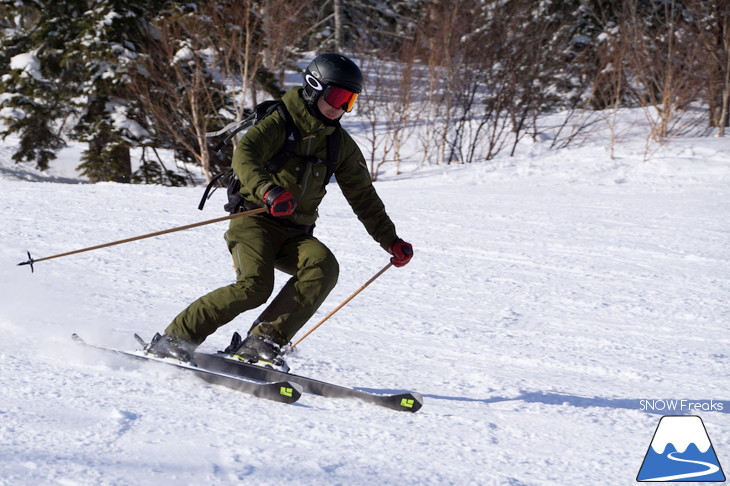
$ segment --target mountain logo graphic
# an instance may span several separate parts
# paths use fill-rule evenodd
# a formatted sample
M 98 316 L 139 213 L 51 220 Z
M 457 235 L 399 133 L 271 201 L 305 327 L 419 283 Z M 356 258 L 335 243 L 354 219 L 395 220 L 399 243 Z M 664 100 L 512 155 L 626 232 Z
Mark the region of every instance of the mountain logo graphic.
M 679 416 L 665 416 L 661 418 L 647 452 L 637 477 L 637 482 L 681 482 L 690 481 L 713 482 L 724 482 L 726 479 L 708 435 L 703 422 L 699 416 L 683 415 Z

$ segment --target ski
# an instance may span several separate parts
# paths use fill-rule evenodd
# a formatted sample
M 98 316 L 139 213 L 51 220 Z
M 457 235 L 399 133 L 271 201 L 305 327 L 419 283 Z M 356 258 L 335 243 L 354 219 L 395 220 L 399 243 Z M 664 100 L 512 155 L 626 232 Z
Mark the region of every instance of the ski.
M 194 353 L 193 359 L 203 368 L 229 374 L 268 382 L 275 381 L 291 381 L 301 385 L 304 393 L 333 398 L 348 398 L 359 399 L 366 402 L 398 411 L 417 412 L 423 405 L 423 397 L 419 393 L 409 392 L 390 394 L 381 394 L 368 391 L 362 389 L 346 387 L 310 378 L 259 366 L 232 359 L 222 353 L 199 353 Z
M 119 350 L 87 343 L 78 334 L 74 333 L 71 338 L 77 343 L 92 349 L 131 359 L 158 363 L 189 371 L 199 378 L 211 384 L 219 385 L 257 397 L 284 403 L 295 403 L 302 395 L 302 385 L 287 379 L 257 381 L 255 377 L 246 377 L 240 374 L 230 375 L 223 370 L 208 369 L 204 367 L 195 367 L 186 364 L 128 351 Z

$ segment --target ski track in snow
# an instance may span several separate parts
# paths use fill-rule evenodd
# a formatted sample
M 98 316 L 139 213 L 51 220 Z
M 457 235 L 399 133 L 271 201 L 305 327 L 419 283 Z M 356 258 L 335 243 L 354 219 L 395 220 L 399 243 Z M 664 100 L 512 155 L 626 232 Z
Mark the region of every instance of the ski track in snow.
M 296 405 L 281 405 L 206 384 L 182 373 L 96 355 L 70 342 L 72 331 L 97 344 L 134 348 L 133 331 L 148 339 L 197 296 L 230 282 L 234 276 L 223 239 L 224 223 L 36 264 L 35 273 L 16 265 L 29 249 L 36 258 L 221 216 L 222 195 L 218 192 L 201 213 L 196 208 L 202 189 L 96 184 L 55 184 L 20 181 L 12 173 L 1 178 L 0 317 L 0 485 L 50 484 L 69 485 L 251 484 L 538 485 L 632 484 L 660 415 L 640 411 L 639 399 L 728 400 L 730 355 L 729 170 L 725 159 L 694 177 L 689 162 L 649 168 L 582 166 L 579 151 L 560 175 L 534 166 L 530 176 L 518 165 L 496 169 L 485 164 L 376 184 L 402 237 L 414 245 L 415 257 L 408 267 L 390 269 L 301 344 L 289 361 L 295 373 L 375 391 L 415 390 L 425 395 L 425 406 L 417 414 L 399 413 L 358 402 L 304 395 Z M 368 236 L 333 183 L 323 205 L 316 235 L 334 251 L 341 264 L 340 282 L 311 322 L 316 323 L 386 264 L 389 257 Z M 702 415 L 722 463 L 730 452 L 730 401 L 724 412 Z M 233 331 L 245 331 L 258 313 L 254 309 L 205 341 L 203 350 L 222 349 Z

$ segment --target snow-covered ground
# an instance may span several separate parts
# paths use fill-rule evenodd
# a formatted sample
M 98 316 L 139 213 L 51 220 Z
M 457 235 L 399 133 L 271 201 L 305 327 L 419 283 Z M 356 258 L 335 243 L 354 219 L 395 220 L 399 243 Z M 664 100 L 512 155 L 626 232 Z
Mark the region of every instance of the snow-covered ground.
M 730 454 L 730 138 L 679 138 L 660 148 L 644 163 L 644 141 L 639 137 L 623 140 L 611 160 L 605 139 L 555 152 L 528 146 L 518 156 L 465 167 L 429 167 L 401 176 L 387 174 L 376 185 L 402 237 L 414 245 L 415 257 L 407 267 L 390 269 L 306 340 L 289 362 L 297 373 L 377 391 L 412 390 L 423 393 L 426 405 L 417 414 L 399 413 L 359 402 L 304 395 L 295 405 L 275 404 L 197 381 L 188 374 L 88 353 L 70 341 L 72 331 L 101 344 L 133 349 L 133 331 L 150 338 L 197 296 L 232 281 L 233 273 L 223 238 L 224 223 L 36 264 L 35 273 L 17 265 L 29 250 L 37 258 L 220 216 L 223 194 L 219 191 L 201 214 L 196 208 L 202 189 L 102 184 L 37 183 L 38 173 L 10 162 L 11 145 L 0 148 L 0 485 L 214 485 L 237 484 L 278 485 L 631 485 L 635 479 L 661 416 L 682 413 L 700 414 L 727 476 Z M 339 284 L 313 319 L 314 324 L 386 264 L 389 257 L 367 236 L 333 183 L 315 233 L 337 254 L 342 268 Z M 209 338 L 202 348 L 215 351 L 226 345 L 233 330 L 245 331 L 258 313 L 252 310 Z M 687 400 L 681 410 L 646 410 L 648 404 L 670 399 Z M 74 182 L 74 173 L 55 168 L 52 180 Z M 73 146 L 62 157 L 75 158 Z

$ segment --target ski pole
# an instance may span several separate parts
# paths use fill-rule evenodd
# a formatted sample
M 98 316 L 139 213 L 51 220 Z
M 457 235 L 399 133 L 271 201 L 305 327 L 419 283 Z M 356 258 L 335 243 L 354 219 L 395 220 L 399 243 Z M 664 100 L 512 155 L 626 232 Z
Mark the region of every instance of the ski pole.
M 144 239 L 193 228 L 218 222 L 221 222 L 239 217 L 261 213 L 266 211 L 265 207 L 255 209 L 222 217 L 191 224 L 164 230 L 144 235 L 129 238 L 99 245 L 41 258 L 37 259 L 32 258 L 30 252 L 27 252 L 29 260 L 17 264 L 18 266 L 29 265 L 33 273 L 35 263 L 43 261 L 62 257 L 103 248 Z
M 289 347 L 289 353 L 308 336 L 338 311 L 348 303 L 363 290 L 379 277 L 394 264 L 391 262 L 379 271 L 352 294 L 344 301 L 328 314 L 294 344 Z

